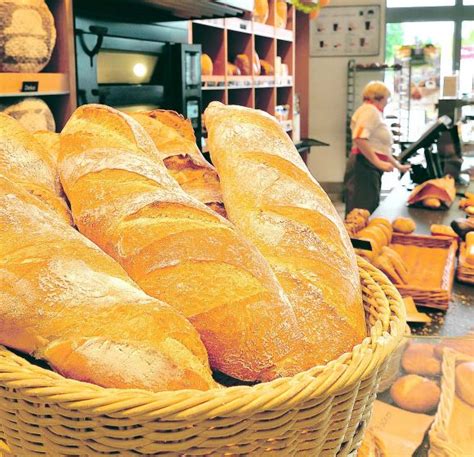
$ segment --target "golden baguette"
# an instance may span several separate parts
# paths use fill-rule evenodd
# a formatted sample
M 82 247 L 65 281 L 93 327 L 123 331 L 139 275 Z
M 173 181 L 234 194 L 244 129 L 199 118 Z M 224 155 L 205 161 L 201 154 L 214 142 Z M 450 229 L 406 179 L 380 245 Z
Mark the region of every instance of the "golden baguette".
M 35 138 L 32 133 L 25 129 L 18 121 L 7 115 L 0 113 L 0 172 L 13 182 L 19 184 L 29 192 L 42 200 L 64 220 L 68 223 L 72 223 L 71 215 L 65 201 L 60 198 L 61 188 L 56 171 L 56 166 L 49 152 Z
M 208 363 L 206 351 L 197 333 L 184 317 L 169 306 L 148 296 L 134 284 L 119 265 L 96 246 L 61 220 L 40 201 L 0 175 L 0 316 L 0 343 L 43 359 L 65 376 L 107 387 L 148 389 L 153 391 L 183 389 L 187 388 L 205 390 L 215 386 Z
M 314 358 L 313 362 L 324 363 L 351 349 L 365 337 L 366 330 L 356 258 L 344 225 L 328 197 L 306 168 L 293 143 L 275 119 L 262 111 L 212 102 L 205 111 L 205 120 L 209 135 L 208 143 L 212 159 L 219 173 L 225 206 L 229 217 L 251 241 L 255 243 L 271 265 L 291 302 Z
M 79 230 L 119 262 L 133 279 L 148 293 L 174 306 L 188 318 L 199 332 L 207 349 L 213 367 L 233 377 L 249 381 L 269 379 L 276 376 L 294 374 L 303 368 L 293 362 L 291 352 L 299 350 L 298 342 L 301 336 L 293 311 L 270 268 L 261 255 L 228 221 L 185 193 L 168 174 L 151 139 L 141 125 L 125 114 L 103 105 L 86 105 L 77 109 L 61 133 L 61 176 Z
M 184 191 L 225 217 L 226 215 L 222 199 L 219 179 L 215 168 L 207 162 L 196 145 L 194 131 L 190 122 L 176 112 L 161 110 L 155 110 L 148 112 L 131 113 L 131 117 L 140 123 L 151 137 L 168 171 L 178 182 Z

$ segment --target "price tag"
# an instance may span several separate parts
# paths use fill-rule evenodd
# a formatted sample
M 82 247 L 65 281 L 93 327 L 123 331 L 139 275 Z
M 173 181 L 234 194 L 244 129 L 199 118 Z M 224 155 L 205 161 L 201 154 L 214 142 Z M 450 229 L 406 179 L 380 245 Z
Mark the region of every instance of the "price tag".
M 361 249 L 365 250 L 372 251 L 372 247 L 370 242 L 369 241 L 352 238 L 351 237 L 351 242 L 354 249 Z
M 25 93 L 32 92 L 38 92 L 39 81 L 23 81 L 22 83 L 22 87 L 21 92 L 27 92 Z

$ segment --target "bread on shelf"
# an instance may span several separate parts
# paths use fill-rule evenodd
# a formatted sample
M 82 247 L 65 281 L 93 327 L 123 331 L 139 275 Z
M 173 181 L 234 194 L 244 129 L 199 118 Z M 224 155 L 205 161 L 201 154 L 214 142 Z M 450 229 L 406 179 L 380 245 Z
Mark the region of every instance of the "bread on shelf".
M 103 105 L 84 105 L 77 109 L 61 133 L 61 177 L 79 230 L 119 262 L 145 292 L 170 304 L 184 314 L 198 330 L 207 349 L 212 367 L 235 378 L 250 381 L 273 379 L 278 376 L 294 374 L 305 368 L 294 363 L 292 351 L 300 351 L 300 332 L 292 308 L 263 257 L 240 233 L 234 226 L 201 203 L 187 195 L 169 175 L 161 160 L 153 142 L 141 125 L 125 114 Z
M 28 191 L 39 198 L 58 214 L 65 221 L 72 223 L 71 215 L 65 201 L 60 197 L 61 189 L 56 170 L 56 165 L 49 151 L 36 140 L 32 133 L 28 131 L 17 121 L 8 115 L 0 113 L 0 172 L 13 182 L 21 185 Z
M 170 174 L 180 185 L 183 190 L 190 195 L 225 217 L 226 215 L 221 192 L 219 178 L 214 167 L 207 162 L 196 145 L 194 131 L 190 121 L 173 111 L 156 110 L 130 114 L 134 119 L 139 122 L 151 137 L 159 154 Z
M 48 130 L 55 133 L 56 125 L 52 111 L 46 102 L 39 98 L 27 97 L 14 104 L 4 107 L 0 111 L 10 116 L 19 121 L 26 130 L 33 132 L 40 130 Z
M 216 386 L 211 376 L 205 349 L 197 333 L 185 318 L 167 305 L 148 296 L 134 284 L 119 265 L 96 246 L 63 221 L 41 201 L 0 175 L 0 314 L 0 343 L 7 346 L 45 360 L 57 371 L 65 376 L 107 387 L 126 388 L 142 388 L 154 391 L 184 389 L 206 390 Z
M 218 102 L 212 102 L 204 113 L 208 134 L 208 144 L 212 160 L 220 176 L 224 200 L 229 219 L 256 245 L 270 263 L 292 304 L 308 344 L 306 352 L 313 354 L 313 364 L 327 362 L 349 350 L 365 337 L 365 322 L 355 255 L 342 221 L 328 197 L 306 168 L 294 145 L 274 117 L 260 111 L 237 106 L 226 106 Z
M 40 72 L 50 61 L 56 41 L 56 31 L 54 18 L 45 0 L 11 0 L 2 2 L 0 34 L 0 72 L 31 73 Z

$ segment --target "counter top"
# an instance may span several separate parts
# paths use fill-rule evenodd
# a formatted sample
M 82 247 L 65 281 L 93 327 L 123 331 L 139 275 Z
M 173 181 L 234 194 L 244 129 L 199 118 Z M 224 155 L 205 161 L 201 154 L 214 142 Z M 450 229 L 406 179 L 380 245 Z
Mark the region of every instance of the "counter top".
M 429 325 L 411 325 L 412 333 L 417 335 L 436 336 L 461 336 L 474 329 L 474 286 L 458 283 L 455 278 L 450 305 L 448 311 L 442 311 L 419 307 L 420 311 L 428 313 L 433 320 Z M 435 224 L 442 224 L 449 225 L 453 219 L 465 217 L 465 213 L 457 207 L 461 197 L 457 196 L 449 210 L 431 210 L 419 208 L 408 207 L 406 203 L 409 195 L 414 185 L 408 181 L 408 175 L 405 176 L 383 201 L 371 217 L 384 217 L 390 220 L 400 217 L 410 217 L 417 223 L 416 234 L 430 234 L 430 225 Z M 474 191 L 474 181 L 467 187 L 461 187 L 457 188 L 458 194 L 467 190 Z

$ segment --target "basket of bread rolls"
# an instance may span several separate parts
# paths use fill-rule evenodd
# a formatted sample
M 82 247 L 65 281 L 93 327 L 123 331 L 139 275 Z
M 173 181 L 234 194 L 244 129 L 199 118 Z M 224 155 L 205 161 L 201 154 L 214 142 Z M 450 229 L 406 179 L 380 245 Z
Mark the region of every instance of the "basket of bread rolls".
M 174 112 L 156 110 L 131 116 L 104 105 L 84 105 L 77 109 L 60 134 L 59 155 L 49 151 L 44 137 L 31 135 L 13 119 L 0 116 L 0 421 L 0 448 L 8 455 L 263 455 L 348 455 L 359 446 L 387 360 L 404 335 L 405 313 L 401 296 L 384 274 L 355 254 L 343 224 L 326 194 L 308 171 L 287 134 L 273 117 L 262 112 L 213 102 L 204 113 L 213 166 L 206 161 L 195 144 L 191 123 Z

